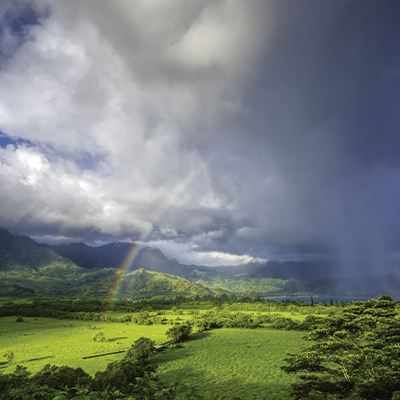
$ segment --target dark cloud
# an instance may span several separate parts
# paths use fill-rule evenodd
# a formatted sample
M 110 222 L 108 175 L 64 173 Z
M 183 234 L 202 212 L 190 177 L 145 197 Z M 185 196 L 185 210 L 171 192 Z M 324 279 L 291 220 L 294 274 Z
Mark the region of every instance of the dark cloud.
M 400 185 L 399 180 L 399 130 L 400 30 L 398 20 L 400 5 L 396 2 L 327 0 L 249 2 L 172 0 L 168 2 L 151 1 L 143 3 L 96 1 L 96 8 L 91 1 L 53 2 L 47 20 L 35 30 L 35 40 L 16 50 L 0 78 L 0 83 L 10 95 L 0 102 L 0 129 L 20 141 L 0 149 L 5 192 L 0 213 L 0 225 L 28 230 L 48 240 L 63 240 L 57 231 L 68 226 L 68 238 L 79 238 L 89 242 L 126 238 L 154 243 L 179 260 L 218 260 L 244 254 L 263 258 L 302 259 L 382 256 L 399 250 Z M 50 4 L 39 0 L 35 5 L 44 9 Z
M 45 7 L 39 7 L 28 1 L 14 1 L 4 0 L 0 6 L 0 66 L 15 54 L 18 50 L 25 42 L 33 39 L 31 32 L 32 27 L 40 25 L 42 20 L 48 17 L 48 9 Z

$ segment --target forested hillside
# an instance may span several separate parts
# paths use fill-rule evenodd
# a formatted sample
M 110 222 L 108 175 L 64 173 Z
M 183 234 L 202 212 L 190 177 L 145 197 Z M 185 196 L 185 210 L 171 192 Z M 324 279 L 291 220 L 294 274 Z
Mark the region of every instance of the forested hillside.
M 71 296 L 104 297 L 118 284 L 120 297 L 129 298 L 184 295 L 183 296 L 224 294 L 230 296 L 250 296 L 254 297 L 319 295 L 326 296 L 379 296 L 385 293 L 395 296 L 400 296 L 400 276 L 395 273 L 384 273 L 357 277 L 341 276 L 331 263 L 303 262 L 286 262 L 268 261 L 265 265 L 254 263 L 229 267 L 207 267 L 182 264 L 175 260 L 168 259 L 160 250 L 147 247 L 139 247 L 133 243 L 115 243 L 94 247 L 82 243 L 54 246 L 38 243 L 26 236 L 16 236 L 0 228 L 0 295 L 16 297 L 21 296 Z M 397 271 L 394 263 L 386 272 Z

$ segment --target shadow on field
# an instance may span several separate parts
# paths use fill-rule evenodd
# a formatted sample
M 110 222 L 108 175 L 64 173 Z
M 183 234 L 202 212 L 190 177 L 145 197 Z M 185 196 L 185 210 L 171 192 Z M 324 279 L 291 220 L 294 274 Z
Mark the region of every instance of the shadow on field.
M 158 354 L 153 358 L 155 363 L 160 364 L 161 364 L 172 361 L 189 357 L 193 356 L 192 355 L 192 349 L 188 348 L 187 345 L 183 344 L 182 343 L 182 347 L 172 347 L 168 347 Z
M 209 337 L 213 334 L 211 332 L 207 331 L 203 332 L 199 332 L 189 335 L 189 337 L 188 339 L 185 343 L 192 341 L 204 339 Z
M 45 356 L 47 357 L 42 357 L 30 359 L 25 361 L 26 362 L 36 361 L 43 360 L 47 359 L 54 358 L 54 356 Z
M 155 362 L 158 364 L 175 360 L 186 358 L 192 356 L 192 350 L 190 344 L 193 341 L 204 339 L 212 335 L 210 332 L 199 332 L 190 335 L 188 340 L 184 342 L 175 344 L 170 344 L 160 353 L 155 357 Z
M 219 376 L 214 376 L 211 371 L 204 369 L 192 367 L 186 367 L 184 368 L 167 371 L 159 375 L 162 380 L 172 384 L 178 383 L 178 392 L 184 390 L 191 390 L 195 395 L 209 399 L 228 400 L 251 400 L 255 399 L 262 400 L 290 400 L 290 384 L 286 385 L 278 382 L 252 383 L 246 382 L 245 377 L 228 377 L 224 379 Z
M 114 342 L 119 340 L 128 339 L 128 337 L 118 337 L 116 338 L 108 339 L 107 342 Z

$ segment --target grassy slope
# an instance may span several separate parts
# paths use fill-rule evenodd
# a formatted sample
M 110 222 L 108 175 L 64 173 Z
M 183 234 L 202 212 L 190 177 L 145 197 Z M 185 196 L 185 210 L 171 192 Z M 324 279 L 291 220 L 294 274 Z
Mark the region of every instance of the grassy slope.
M 197 295 L 203 296 L 213 293 L 201 285 L 173 275 L 139 269 L 126 275 L 124 279 L 122 293 L 126 293 L 128 298 L 130 293 L 139 296 L 146 296 L 150 297 L 158 295 L 168 294 L 196 296 Z
M 279 295 L 285 292 L 285 288 L 289 281 L 287 280 L 267 278 L 251 278 L 243 276 L 239 276 L 237 277 L 199 271 L 194 271 L 184 277 L 191 281 L 204 286 L 227 293 L 234 293 L 239 296 L 266 296 Z
M 195 387 L 197 392 L 206 399 L 231 399 L 238 395 L 242 399 L 289 399 L 289 384 L 294 382 L 293 378 L 283 373 L 280 369 L 287 351 L 298 351 L 304 332 L 297 332 L 275 331 L 267 329 L 221 329 L 194 335 L 194 340 L 187 341 L 182 349 L 168 350 L 162 354 L 158 355 L 156 359 L 160 366 L 159 371 L 161 378 L 170 381 L 190 381 Z
M 106 296 L 115 279 L 119 282 L 122 271 L 109 268 L 93 270 L 88 270 L 59 261 L 45 265 L 37 270 L 24 266 L 15 266 L 12 270 L 0 271 L 0 292 L 2 296 L 10 296 L 27 297 L 36 296 L 82 296 L 102 298 Z M 213 291 L 193 282 L 171 275 L 139 269 L 123 277 L 120 293 L 123 298 L 142 297 L 151 297 L 159 295 L 171 296 L 175 295 L 202 296 L 214 293 Z

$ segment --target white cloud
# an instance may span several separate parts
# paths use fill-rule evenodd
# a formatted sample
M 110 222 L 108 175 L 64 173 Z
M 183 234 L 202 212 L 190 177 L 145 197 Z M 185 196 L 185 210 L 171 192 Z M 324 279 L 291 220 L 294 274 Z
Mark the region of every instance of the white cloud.
M 264 47 L 268 40 L 268 29 L 272 11 L 270 6 L 269 14 L 263 13 L 264 23 L 260 23 L 259 8 L 242 1 L 234 1 L 227 0 L 216 2 L 210 2 L 185 32 L 167 50 L 167 55 L 179 65 L 190 70 L 216 68 L 221 69 L 225 74 L 233 72 L 250 66 L 262 40 Z
M 167 257 L 175 259 L 181 263 L 187 264 L 200 265 L 211 267 L 224 266 L 235 266 L 252 263 L 264 264 L 268 261 L 267 259 L 255 257 L 245 254 L 241 255 L 218 251 L 203 251 L 199 250 L 197 245 L 189 242 L 183 243 L 158 240 L 145 243 L 151 247 L 155 247 L 161 250 Z
M 3 218 L 9 223 L 28 217 L 31 223 L 55 223 L 94 227 L 105 233 L 116 234 L 139 231 L 143 234 L 152 229 L 153 223 L 170 207 L 190 207 L 199 209 L 218 206 L 218 199 L 213 195 L 206 164 L 195 150 L 186 150 L 182 138 L 184 133 L 178 123 L 198 111 L 196 94 L 180 83 L 170 84 L 155 77 L 144 83 L 136 75 L 135 67 L 127 55 L 131 49 L 129 41 L 121 40 L 121 33 L 133 35 L 131 24 L 150 42 L 161 33 L 149 28 L 149 21 L 140 20 L 135 10 L 160 19 L 156 6 L 148 8 L 125 2 L 116 2 L 114 7 L 105 2 L 101 3 L 94 16 L 86 14 L 90 11 L 88 3 L 79 6 L 83 16 L 77 16 L 68 4 L 55 1 L 50 18 L 31 30 L 35 40 L 24 44 L 0 74 L 0 85 L 7 94 L 0 101 L 1 130 L 12 136 L 28 140 L 37 145 L 11 147 L 2 151 L 3 168 L 2 182 L 9 190 L 3 192 L 9 203 L 2 202 Z M 74 162 L 83 150 L 100 160 L 88 170 L 80 170 Z M 139 64 L 154 56 L 151 48 L 138 48 Z M 126 31 L 118 32 L 120 20 L 108 20 L 107 10 L 111 10 L 125 21 Z M 115 36 L 105 37 L 102 30 L 106 21 L 115 31 Z M 176 29 L 175 25 L 163 30 Z

